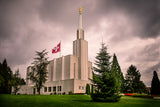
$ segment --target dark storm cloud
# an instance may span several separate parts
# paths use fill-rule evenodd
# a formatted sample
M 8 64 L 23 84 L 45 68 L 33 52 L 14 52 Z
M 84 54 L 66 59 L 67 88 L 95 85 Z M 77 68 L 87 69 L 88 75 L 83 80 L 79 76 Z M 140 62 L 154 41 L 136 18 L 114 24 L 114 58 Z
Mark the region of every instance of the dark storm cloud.
M 31 5 L 28 1 L 20 0 L 0 0 L 0 51 L 0 58 L 1 62 L 5 57 L 8 60 L 9 64 L 13 65 L 20 64 L 24 64 L 29 59 L 30 55 L 30 47 L 35 47 L 31 45 L 33 41 L 31 38 L 32 32 L 32 30 L 28 29 L 28 26 L 26 25 L 32 21 L 32 17 L 35 13 L 36 5 L 35 1 L 34 3 L 33 1 Z M 26 38 L 30 38 L 31 39 L 26 39 Z
M 131 61 L 141 63 L 146 62 L 144 63 L 148 62 L 157 61 L 159 58 L 160 60 L 160 43 L 158 42 L 159 40 L 156 41 L 156 42 L 149 45 L 144 46 L 143 49 L 139 50 L 138 49 L 138 53 L 137 51 L 133 51 L 133 53 L 125 60 L 128 62 L 133 62 Z
M 103 8 L 103 12 L 104 11 L 109 8 L 110 11 L 112 12 L 121 13 L 121 12 L 126 14 L 126 17 L 129 18 L 132 23 L 133 23 L 132 28 L 134 30 L 133 34 L 137 36 L 143 38 L 154 38 L 158 36 L 159 36 L 160 32 L 159 30 L 160 26 L 160 0 L 105 0 L 99 5 Z M 121 21 L 120 19 L 119 21 Z M 108 8 L 107 7 L 108 5 Z M 126 26 L 127 28 L 127 25 Z
M 73 30 L 77 29 L 78 25 L 78 8 L 81 7 L 82 7 L 82 12 L 84 20 L 83 23 L 85 23 L 85 26 L 90 26 L 90 23 L 88 22 L 92 21 L 90 19 L 94 20 L 97 15 L 95 15 L 99 13 L 90 14 L 93 12 L 88 12 L 86 11 L 90 11 L 90 6 L 95 3 L 95 0 L 91 1 L 93 0 L 82 1 L 84 0 L 43 0 L 38 11 L 39 11 L 39 15 L 42 20 L 49 23 L 55 23 L 57 25 L 62 25 L 66 28 L 64 29 L 71 30 L 73 33 Z M 98 19 L 95 20 L 96 22 Z M 92 22 L 93 24 L 93 21 Z
M 142 75 L 144 79 L 143 81 L 144 81 L 147 86 L 151 86 L 151 82 L 153 77 L 153 71 L 155 71 L 159 74 L 157 75 L 160 76 L 160 62 L 159 62 L 154 65 L 148 68 L 144 71 Z
M 78 19 L 77 14 L 78 14 L 77 10 L 81 5 L 83 8 L 83 16 L 85 20 L 82 22 L 85 23 L 85 28 L 88 28 L 92 26 L 96 26 L 99 27 L 98 23 L 100 22 L 98 21 L 105 17 L 110 18 L 109 22 L 110 21 L 113 21 L 116 27 L 117 23 L 121 22 L 121 19 L 115 19 L 112 17 L 120 17 L 117 15 L 121 15 L 122 12 L 125 15 L 127 20 L 131 22 L 128 25 L 126 24 L 115 29 L 119 31 L 119 35 L 125 37 L 120 39 L 122 39 L 127 38 L 129 34 L 128 33 L 124 33 L 128 27 L 132 29 L 132 32 L 133 36 L 137 36 L 141 38 L 154 38 L 158 36 L 159 36 L 160 32 L 159 30 L 160 26 L 160 1 L 158 0 L 117 0 L 100 0 L 102 1 L 94 0 L 85 0 L 87 1 L 79 0 L 43 0 L 40 6 L 39 7 L 39 15 L 42 20 L 47 22 L 50 23 L 54 23 L 58 25 L 62 24 L 66 29 L 74 31 L 72 30 L 76 28 L 77 28 L 78 24 L 77 25 Z M 118 37 L 118 34 L 114 35 Z
M 160 0 L 33 0 L 0 0 L 0 61 L 7 57 L 8 62 L 15 66 L 21 64 L 25 64 L 34 57 L 35 50 L 39 50 L 48 47 L 48 41 L 52 41 L 55 42 L 59 40 L 63 40 L 68 43 L 71 44 L 69 41 L 75 39 L 76 35 L 76 30 L 78 26 L 78 8 L 82 6 L 83 22 L 83 26 L 86 33 L 90 28 L 94 27 L 93 35 L 86 35 L 94 38 L 96 32 L 102 33 L 103 29 L 104 29 L 104 32 L 109 32 L 111 35 L 104 34 L 104 39 L 106 39 L 108 35 L 112 38 L 109 41 L 113 43 L 114 46 L 119 45 L 124 41 L 122 40 L 131 41 L 136 37 L 143 39 L 150 38 L 155 39 L 159 36 L 160 28 Z M 157 40 L 157 42 L 146 46 L 141 49 L 143 50 L 138 50 L 128 53 L 130 57 L 128 61 L 133 61 L 141 63 L 149 61 L 156 61 L 159 53 L 158 48 L 159 45 Z M 100 22 L 103 20 L 112 24 L 112 26 L 108 25 L 109 29 L 105 29 L 100 26 Z M 94 45 L 93 49 L 99 45 Z M 93 45 L 91 40 L 90 46 Z M 57 28 L 61 30 L 56 31 Z M 70 35 L 75 35 L 74 37 Z
M 150 75 L 153 74 L 153 71 L 157 71 L 157 73 L 160 73 L 160 62 L 158 62 L 158 63 L 154 65 L 146 70 L 146 74 L 147 72 L 149 76 Z

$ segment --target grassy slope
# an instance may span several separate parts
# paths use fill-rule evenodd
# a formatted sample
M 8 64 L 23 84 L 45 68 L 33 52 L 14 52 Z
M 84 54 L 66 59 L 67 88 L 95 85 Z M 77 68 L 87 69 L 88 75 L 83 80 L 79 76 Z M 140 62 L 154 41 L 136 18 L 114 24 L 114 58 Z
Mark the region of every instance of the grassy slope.
M 0 107 L 108 107 L 106 106 L 113 107 L 119 107 L 117 106 L 124 107 L 146 107 L 156 107 L 160 106 L 160 100 L 156 100 L 140 98 L 126 97 L 122 97 L 120 101 L 115 103 L 107 103 L 95 102 L 91 102 L 91 100 L 90 96 L 80 95 L 60 95 L 62 96 L 54 95 L 15 95 L 0 95 Z

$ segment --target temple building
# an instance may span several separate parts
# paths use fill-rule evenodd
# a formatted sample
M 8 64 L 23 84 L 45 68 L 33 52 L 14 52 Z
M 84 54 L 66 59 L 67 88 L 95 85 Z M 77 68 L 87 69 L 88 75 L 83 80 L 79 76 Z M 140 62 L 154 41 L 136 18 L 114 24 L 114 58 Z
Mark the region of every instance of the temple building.
M 48 76 L 43 88 L 41 88 L 41 94 L 68 94 L 69 92 L 76 93 L 85 93 L 86 91 L 86 84 L 91 84 L 90 78 L 91 80 L 92 78 L 92 62 L 88 61 L 88 43 L 84 38 L 84 31 L 82 27 L 82 18 L 81 7 L 79 10 L 79 27 L 77 30 L 77 39 L 73 41 L 73 55 L 68 55 L 53 59 L 54 60 L 49 61 L 48 67 L 47 68 Z M 21 86 L 20 91 L 19 89 L 18 93 L 23 94 L 38 94 L 37 90 L 34 86 L 34 84 L 30 79 L 29 81 L 27 73 L 32 72 L 30 66 L 27 68 L 26 85 Z

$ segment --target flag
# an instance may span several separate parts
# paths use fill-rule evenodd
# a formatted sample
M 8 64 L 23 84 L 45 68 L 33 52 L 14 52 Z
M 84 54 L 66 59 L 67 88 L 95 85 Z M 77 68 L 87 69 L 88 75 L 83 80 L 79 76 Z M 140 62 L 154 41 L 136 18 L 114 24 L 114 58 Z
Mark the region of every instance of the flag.
M 52 53 L 54 54 L 55 53 L 60 52 L 61 48 L 61 41 L 57 46 L 52 49 Z

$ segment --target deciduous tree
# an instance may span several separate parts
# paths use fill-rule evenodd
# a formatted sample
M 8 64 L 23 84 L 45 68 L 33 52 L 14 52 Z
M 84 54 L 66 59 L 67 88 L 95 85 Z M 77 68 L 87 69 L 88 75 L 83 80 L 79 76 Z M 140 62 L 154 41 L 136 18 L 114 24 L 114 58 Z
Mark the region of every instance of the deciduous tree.
M 46 82 L 47 78 L 47 65 L 49 64 L 48 60 L 48 56 L 47 58 L 46 56 L 48 52 L 46 52 L 46 50 L 41 51 L 43 52 L 36 52 L 36 57 L 34 58 L 34 62 L 32 64 L 34 65 L 30 68 L 32 68 L 32 72 L 29 73 L 30 80 L 32 80 L 35 84 L 35 86 L 37 89 L 38 94 L 40 94 L 40 89 L 44 86 L 42 85 Z
M 12 77 L 11 83 L 13 87 L 12 87 L 13 89 L 13 93 L 16 95 L 19 90 L 19 89 L 22 87 L 20 86 L 25 84 L 24 80 L 20 77 L 19 70 L 19 69 L 15 71 L 15 75 L 14 73 Z

